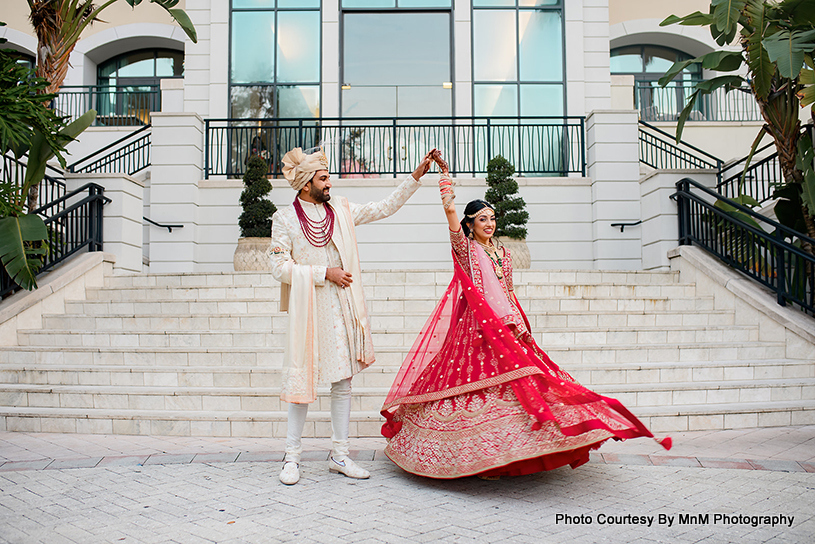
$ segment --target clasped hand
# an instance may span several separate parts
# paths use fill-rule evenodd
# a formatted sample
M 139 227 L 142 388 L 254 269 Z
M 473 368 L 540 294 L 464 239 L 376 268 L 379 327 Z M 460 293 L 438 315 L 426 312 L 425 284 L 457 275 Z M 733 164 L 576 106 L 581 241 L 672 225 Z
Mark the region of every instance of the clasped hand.
M 339 267 L 332 268 L 327 268 L 325 278 L 342 288 L 349 287 L 352 282 L 352 276 L 350 273 Z

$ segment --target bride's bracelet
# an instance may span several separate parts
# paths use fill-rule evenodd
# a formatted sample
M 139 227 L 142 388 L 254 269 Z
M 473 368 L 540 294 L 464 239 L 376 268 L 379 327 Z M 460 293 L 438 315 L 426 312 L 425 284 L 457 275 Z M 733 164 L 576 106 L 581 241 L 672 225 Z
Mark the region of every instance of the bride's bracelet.
M 439 185 L 442 202 L 445 209 L 448 209 L 452 204 L 455 198 L 455 194 L 453 188 L 453 183 L 449 175 L 442 174 L 442 175 L 439 181 Z

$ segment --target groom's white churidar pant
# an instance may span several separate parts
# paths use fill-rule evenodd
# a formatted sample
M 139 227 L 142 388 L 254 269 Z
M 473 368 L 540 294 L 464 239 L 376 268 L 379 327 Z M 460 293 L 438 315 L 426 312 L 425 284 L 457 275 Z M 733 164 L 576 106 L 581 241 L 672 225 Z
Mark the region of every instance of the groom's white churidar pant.
M 331 384 L 331 411 L 332 433 L 332 456 L 337 460 L 349 455 L 349 429 L 351 398 L 351 377 Z M 285 461 L 299 463 L 302 451 L 302 434 L 308 410 L 309 404 L 299 404 L 289 403 Z

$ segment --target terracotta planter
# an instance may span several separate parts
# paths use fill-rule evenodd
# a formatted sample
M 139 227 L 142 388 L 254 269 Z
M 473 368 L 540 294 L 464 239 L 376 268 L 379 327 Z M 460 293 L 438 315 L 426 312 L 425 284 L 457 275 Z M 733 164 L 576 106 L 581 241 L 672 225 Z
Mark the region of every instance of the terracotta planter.
M 525 240 L 521 240 L 502 236 L 496 239 L 510 251 L 512 258 L 513 269 L 527 269 L 531 268 L 531 255 L 527 244 Z
M 238 245 L 235 251 L 233 259 L 234 271 L 271 271 L 270 259 L 271 237 L 247 237 L 238 239 Z

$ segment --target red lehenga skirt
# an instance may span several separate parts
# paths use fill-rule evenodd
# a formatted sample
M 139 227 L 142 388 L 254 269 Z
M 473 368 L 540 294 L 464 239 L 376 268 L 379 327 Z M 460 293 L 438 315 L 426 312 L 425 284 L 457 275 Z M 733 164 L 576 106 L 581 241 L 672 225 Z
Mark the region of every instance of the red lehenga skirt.
M 400 370 L 382 409 L 386 421 L 381 433 L 389 440 L 384 452 L 395 463 L 408 472 L 428 477 L 448 479 L 473 475 L 490 476 L 524 475 L 568 465 L 575 468 L 588 461 L 590 450 L 598 448 L 605 440 L 653 436 L 647 428 L 617 400 L 599 395 L 583 387 L 551 361 L 527 333 L 516 338 L 512 328 L 501 321 L 461 267 L 456 263 L 453 280 L 416 341 Z M 666 449 L 670 448 L 670 437 L 660 441 Z

